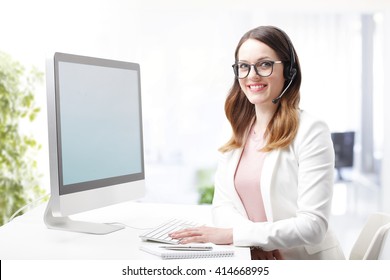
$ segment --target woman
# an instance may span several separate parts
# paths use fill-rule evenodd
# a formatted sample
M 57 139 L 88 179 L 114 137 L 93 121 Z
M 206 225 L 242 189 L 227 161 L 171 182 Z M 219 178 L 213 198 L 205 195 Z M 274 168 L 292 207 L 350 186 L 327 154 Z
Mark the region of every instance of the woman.
M 235 80 L 225 102 L 225 111 L 233 131 L 232 138 L 219 150 L 222 152 L 215 180 L 215 193 L 213 201 L 213 216 L 216 227 L 197 227 L 176 232 L 170 235 L 174 238 L 182 238 L 181 243 L 200 242 L 212 242 L 216 244 L 228 244 L 251 247 L 252 259 L 343 259 L 344 255 L 336 238 L 328 228 L 333 186 L 334 152 L 329 130 L 325 123 L 299 109 L 301 76 L 300 64 L 294 48 L 288 36 L 280 29 L 270 26 L 260 26 L 244 34 L 236 48 L 234 70 Z

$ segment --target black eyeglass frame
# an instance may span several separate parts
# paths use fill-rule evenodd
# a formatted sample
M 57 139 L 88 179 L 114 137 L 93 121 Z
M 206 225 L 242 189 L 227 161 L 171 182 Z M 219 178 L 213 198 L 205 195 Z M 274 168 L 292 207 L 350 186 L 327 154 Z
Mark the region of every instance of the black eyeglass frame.
M 235 76 L 239 79 L 243 79 L 247 77 L 248 77 L 252 67 L 254 68 L 256 74 L 262 77 L 269 77 L 271 74 L 272 76 L 274 64 L 280 64 L 284 62 L 279 60 L 274 61 L 270 60 L 262 60 L 255 63 L 251 64 L 250 63 L 236 62 L 232 65 Z M 267 75 L 261 75 L 258 71 L 256 67 L 256 65 L 260 63 L 264 63 L 265 62 L 271 63 L 271 72 Z M 249 66 L 249 68 L 247 74 L 243 77 L 239 77 L 238 72 L 239 67 L 237 67 L 241 64 L 245 64 Z

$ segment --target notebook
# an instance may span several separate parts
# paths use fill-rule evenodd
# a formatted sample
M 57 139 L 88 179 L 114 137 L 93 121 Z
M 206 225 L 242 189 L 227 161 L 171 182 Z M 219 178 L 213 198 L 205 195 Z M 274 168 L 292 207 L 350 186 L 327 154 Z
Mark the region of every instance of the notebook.
M 234 257 L 234 249 L 230 246 L 221 246 L 208 243 L 209 244 L 201 244 L 204 246 L 212 246 L 212 250 L 190 250 L 192 249 L 184 250 L 186 249 L 180 250 L 174 250 L 163 248 L 165 244 L 153 243 L 148 243 L 140 246 L 140 250 L 144 251 L 149 253 L 160 257 L 163 259 L 182 259 L 205 258 L 213 258 L 230 257 Z M 199 243 L 195 245 L 201 246 Z

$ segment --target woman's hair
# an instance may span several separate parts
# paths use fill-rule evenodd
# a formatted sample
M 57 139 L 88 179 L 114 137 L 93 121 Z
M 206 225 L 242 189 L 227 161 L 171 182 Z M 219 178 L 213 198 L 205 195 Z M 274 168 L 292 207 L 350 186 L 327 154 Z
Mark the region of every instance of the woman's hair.
M 297 133 L 299 122 L 299 111 L 301 72 L 299 61 L 294 48 L 286 33 L 278 28 L 271 26 L 261 26 L 247 32 L 241 39 L 238 44 L 235 51 L 235 61 L 238 61 L 238 53 L 241 46 L 247 39 L 255 39 L 267 45 L 275 51 L 281 61 L 283 61 L 285 82 L 284 89 L 290 81 L 288 76 L 291 69 L 295 68 L 295 76 L 289 87 L 277 104 L 277 108 L 266 129 L 264 137 L 268 140 L 262 151 L 267 152 L 275 149 L 287 147 L 294 139 Z M 243 146 L 246 138 L 247 132 L 255 117 L 255 105 L 249 102 L 246 96 L 242 91 L 237 78 L 236 77 L 234 83 L 229 92 L 225 104 L 225 111 L 227 118 L 231 124 L 233 133 L 231 139 L 219 149 L 223 153 Z

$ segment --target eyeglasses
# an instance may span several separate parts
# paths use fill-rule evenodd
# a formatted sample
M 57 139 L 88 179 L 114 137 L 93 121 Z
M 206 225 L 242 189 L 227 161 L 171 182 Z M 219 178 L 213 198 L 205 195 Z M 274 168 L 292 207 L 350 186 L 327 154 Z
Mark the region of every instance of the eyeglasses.
M 281 61 L 262 60 L 253 64 L 238 62 L 232 65 L 234 72 L 235 76 L 240 79 L 246 78 L 249 74 L 252 66 L 254 67 L 256 74 L 262 77 L 267 77 L 271 75 L 273 71 L 273 68 L 274 64 L 279 64 L 284 62 Z

